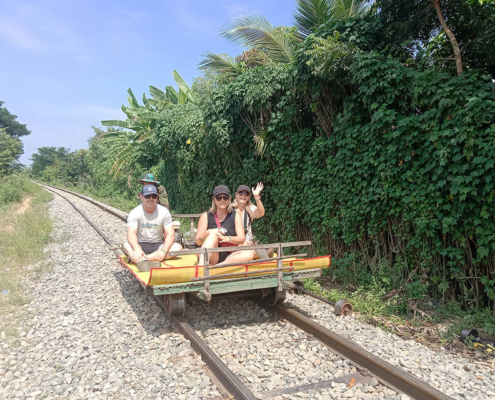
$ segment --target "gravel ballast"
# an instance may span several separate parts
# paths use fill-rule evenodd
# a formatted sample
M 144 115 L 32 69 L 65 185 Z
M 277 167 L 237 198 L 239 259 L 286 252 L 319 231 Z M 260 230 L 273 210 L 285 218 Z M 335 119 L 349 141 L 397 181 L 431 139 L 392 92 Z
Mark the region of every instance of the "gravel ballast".
M 182 335 L 173 332 L 168 319 L 150 296 L 146 295 L 129 271 L 123 269 L 103 240 L 67 202 L 57 195 L 50 205 L 50 212 L 54 219 L 54 243 L 49 247 L 51 271 L 29 288 L 34 301 L 24 307 L 27 317 L 19 333 L 21 344 L 17 347 L 8 342 L 0 342 L 0 399 L 66 399 L 108 398 L 117 399 L 199 399 L 222 398 L 222 392 L 210 380 L 205 365 Z M 409 398 L 383 386 L 374 378 L 358 379 L 352 388 L 338 379 L 347 381 L 358 371 L 347 361 L 342 359 L 309 335 L 287 322 L 274 320 L 272 315 L 249 299 L 225 299 L 206 304 L 199 301 L 189 305 L 186 316 L 191 324 L 236 375 L 260 398 L 287 399 L 299 398 L 318 399 L 380 399 L 405 400 Z M 306 296 L 288 295 L 287 302 L 306 312 L 320 324 L 360 344 L 367 350 L 389 362 L 402 368 L 454 398 L 465 399 L 495 399 L 494 376 L 491 370 L 460 357 L 434 351 L 411 340 L 406 341 L 355 319 L 334 316 L 332 307 Z M 124 222 L 86 201 L 66 193 L 61 193 L 73 202 L 116 244 L 125 241 L 126 231 Z
M 29 289 L 33 301 L 23 308 L 29 318 L 23 323 L 20 333 L 21 345 L 17 347 L 5 342 L 0 343 L 0 398 L 5 399 L 87 399 L 96 398 L 129 399 L 169 399 L 220 398 L 221 394 L 205 372 L 205 365 L 181 334 L 171 332 L 169 321 L 151 297 L 145 295 L 137 283 L 120 264 L 102 239 L 68 203 L 57 195 L 50 204 L 50 212 L 54 219 L 54 239 L 58 242 L 50 246 L 51 253 L 46 264 L 52 264 L 52 270 Z M 113 228 L 125 237 L 125 225 L 107 213 L 98 214 L 96 207 L 84 202 L 87 215 L 102 229 Z

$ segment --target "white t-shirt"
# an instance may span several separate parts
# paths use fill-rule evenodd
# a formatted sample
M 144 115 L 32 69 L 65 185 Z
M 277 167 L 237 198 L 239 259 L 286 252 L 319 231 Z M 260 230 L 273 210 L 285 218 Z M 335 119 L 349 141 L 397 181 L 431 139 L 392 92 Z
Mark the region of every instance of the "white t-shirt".
M 252 241 L 253 239 L 252 226 L 252 222 L 249 217 L 249 215 L 244 215 L 248 213 L 244 210 L 241 215 L 241 218 L 244 229 L 245 228 L 247 223 L 247 232 L 245 236 L 245 240 L 248 241 Z M 257 208 L 253 203 L 249 206 L 253 213 L 257 210 Z
M 165 207 L 158 205 L 152 214 L 145 212 L 141 203 L 128 214 L 127 225 L 129 227 L 138 227 L 137 237 L 139 242 L 156 243 L 164 240 L 164 228 L 172 224 L 172 218 L 170 212 Z

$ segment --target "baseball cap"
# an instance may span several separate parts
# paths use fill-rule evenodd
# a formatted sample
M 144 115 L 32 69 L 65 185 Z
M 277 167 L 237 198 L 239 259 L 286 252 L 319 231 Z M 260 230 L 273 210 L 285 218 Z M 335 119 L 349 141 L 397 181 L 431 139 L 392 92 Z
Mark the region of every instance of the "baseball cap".
M 242 191 L 246 191 L 250 194 L 251 194 L 251 190 L 250 190 L 249 186 L 245 185 L 239 185 L 236 191 L 236 193 L 238 193 Z
M 155 180 L 155 176 L 153 174 L 149 173 L 145 173 L 138 181 L 138 184 L 140 184 L 144 185 L 150 183 L 155 184 L 159 184 L 160 182 Z
M 142 195 L 157 194 L 158 194 L 158 192 L 156 186 L 154 184 L 150 184 L 143 186 L 141 193 Z
M 213 196 L 216 196 L 223 193 L 223 194 L 227 194 L 230 195 L 230 191 L 228 187 L 225 185 L 218 185 L 220 186 L 216 186 L 213 191 Z

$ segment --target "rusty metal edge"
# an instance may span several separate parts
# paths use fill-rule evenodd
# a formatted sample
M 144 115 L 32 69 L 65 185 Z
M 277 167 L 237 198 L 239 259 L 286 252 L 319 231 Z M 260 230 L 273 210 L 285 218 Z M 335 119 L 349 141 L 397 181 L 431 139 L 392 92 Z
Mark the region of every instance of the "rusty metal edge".
M 182 317 L 172 316 L 170 318 L 174 327 L 184 336 L 190 341 L 193 348 L 202 358 L 223 386 L 237 399 L 256 400 L 258 399 L 235 375 L 223 362 L 206 343 Z
M 451 398 L 443 393 L 427 384 L 405 371 L 384 361 L 365 350 L 356 343 L 333 332 L 303 315 L 294 309 L 284 304 L 279 304 L 269 309 L 306 332 L 311 334 L 317 339 L 334 350 L 337 353 L 343 357 L 348 359 L 357 366 L 367 370 L 385 385 L 414 399 L 421 400 L 451 400 Z

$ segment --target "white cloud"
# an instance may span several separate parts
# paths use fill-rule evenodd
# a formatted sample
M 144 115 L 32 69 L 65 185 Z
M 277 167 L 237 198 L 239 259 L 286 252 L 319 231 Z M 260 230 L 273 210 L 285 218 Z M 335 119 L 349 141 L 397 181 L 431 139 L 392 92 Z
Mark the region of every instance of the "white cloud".
M 30 51 L 39 52 L 46 52 L 48 48 L 48 44 L 32 34 L 22 26 L 11 21 L 9 21 L 3 18 L 0 18 L 0 35 L 4 37 L 7 41 L 16 46 L 18 46 Z
M 198 14 L 189 9 L 183 6 L 177 8 L 174 12 L 175 16 L 185 28 L 189 31 L 200 32 L 208 34 L 218 34 L 218 26 L 211 21 L 206 19 L 204 15 Z
M 253 9 L 250 5 L 246 3 L 228 0 L 222 2 L 221 7 L 226 10 L 228 14 L 227 17 L 229 19 L 236 18 L 248 14 L 256 14 L 260 13 Z
M 5 2 L 0 9 L 1 14 L 0 23 L 0 34 L 6 41 L 12 45 L 34 53 L 44 53 L 52 55 L 57 53 L 68 54 L 81 63 L 87 64 L 92 58 L 84 41 L 84 36 L 79 34 L 76 30 L 66 24 L 66 19 L 51 10 L 36 3 L 12 2 Z

